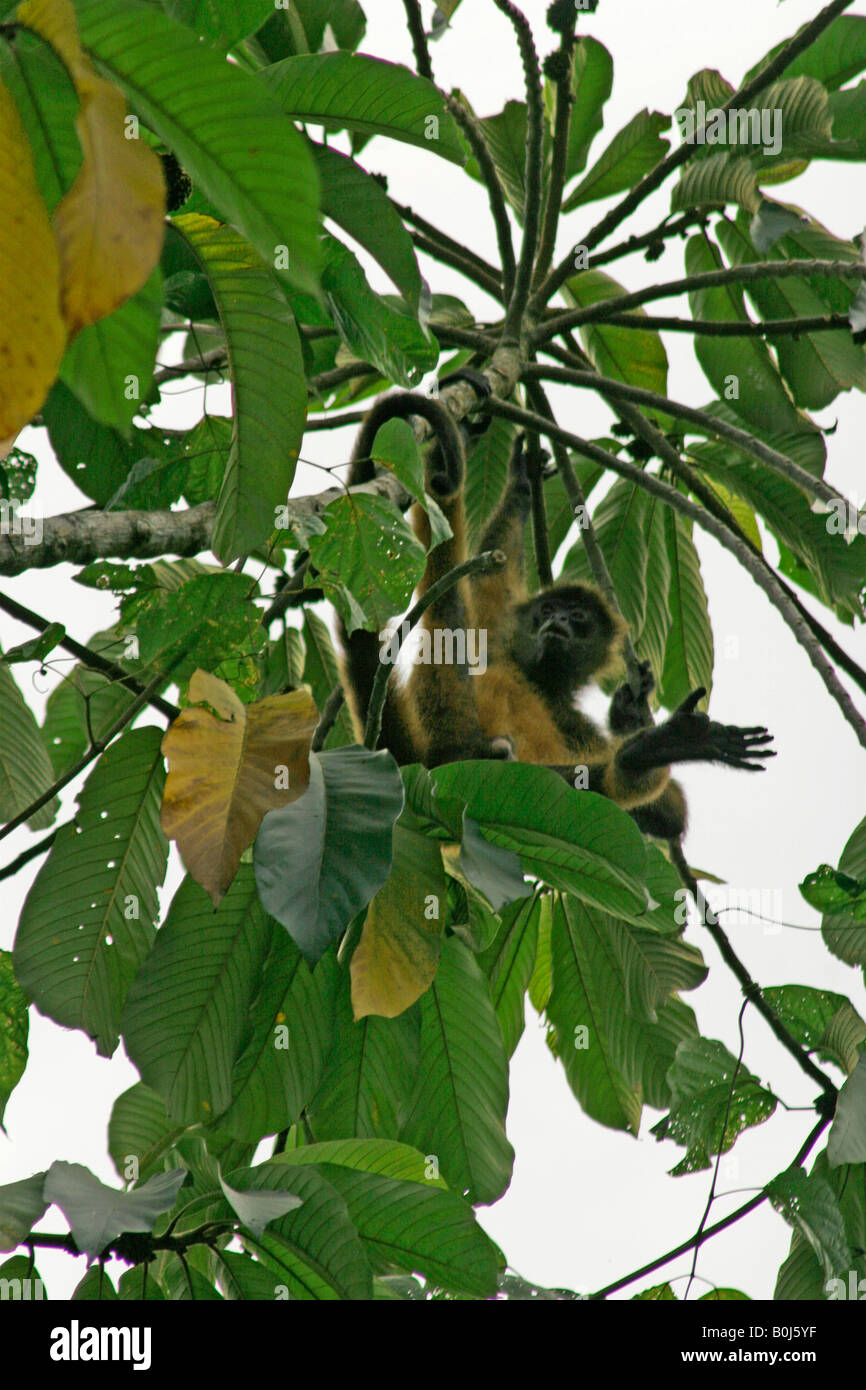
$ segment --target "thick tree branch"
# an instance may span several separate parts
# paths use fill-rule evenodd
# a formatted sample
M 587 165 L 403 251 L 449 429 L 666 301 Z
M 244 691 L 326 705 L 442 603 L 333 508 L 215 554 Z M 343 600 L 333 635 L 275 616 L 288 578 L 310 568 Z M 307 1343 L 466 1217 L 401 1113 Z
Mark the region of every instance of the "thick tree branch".
M 724 112 L 744 107 L 770 83 L 783 73 L 796 56 L 804 52 L 835 19 L 851 6 L 854 0 L 833 0 L 771 59 L 754 78 L 731 96 L 720 109 Z M 621 225 L 672 172 L 687 162 L 699 146 L 697 142 L 700 132 L 696 132 L 694 143 L 683 143 L 663 159 L 581 239 L 581 243 L 590 251 Z M 536 310 L 542 308 L 573 272 L 573 251 L 553 270 L 539 290 L 532 307 Z
M 149 559 L 166 555 L 193 556 L 209 549 L 215 512 L 215 502 L 207 502 L 183 511 L 104 511 L 93 508 L 48 518 L 43 522 L 43 538 L 39 544 L 26 544 L 13 534 L 0 536 L 0 575 L 12 576 L 33 569 L 50 567 L 62 563 L 85 565 L 101 557 Z
M 862 746 L 866 748 L 866 725 L 807 626 L 771 572 L 758 563 L 748 547 L 729 531 L 722 523 L 653 475 L 606 451 L 589 441 L 553 425 L 543 417 L 503 401 L 488 401 L 487 408 L 490 412 L 537 430 L 548 438 L 557 439 L 657 497 L 714 536 L 724 547 L 732 552 L 778 610 L 797 640 L 804 649 L 827 689 Z M 667 443 L 657 430 L 661 446 Z M 649 423 L 635 412 L 644 423 Z

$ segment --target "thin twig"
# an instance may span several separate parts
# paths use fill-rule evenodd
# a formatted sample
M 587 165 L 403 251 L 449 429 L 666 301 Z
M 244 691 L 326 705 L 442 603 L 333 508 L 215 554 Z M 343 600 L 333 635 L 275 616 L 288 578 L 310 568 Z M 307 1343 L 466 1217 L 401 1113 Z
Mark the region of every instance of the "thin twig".
M 435 243 L 441 250 L 456 255 L 470 264 L 482 279 L 487 283 L 496 285 L 495 299 L 502 300 L 503 296 L 501 271 L 476 253 L 455 240 L 446 233 L 415 212 L 410 206 L 400 204 L 392 199 L 393 204 L 400 216 L 419 232 L 429 241 Z
M 768 1200 L 768 1194 L 762 1190 L 730 1214 L 713 1225 L 702 1230 L 663 1255 L 590 1295 L 590 1301 L 599 1301 L 660 1268 L 699 1245 L 703 1244 L 713 1236 L 727 1229 Z M 804 1161 L 830 1122 L 829 1118 L 821 1117 L 812 1130 L 790 1166 L 800 1166 Z
M 762 280 L 809 276 L 820 276 L 866 280 L 866 266 L 858 262 L 799 259 L 795 260 L 748 263 L 684 277 L 652 286 L 627 294 L 598 301 L 589 306 L 559 313 L 545 319 L 533 335 L 537 343 L 545 342 L 564 330 L 571 330 L 586 323 L 607 321 L 610 314 L 620 315 L 629 310 L 659 299 L 721 286 L 731 283 L 744 284 Z M 847 317 L 843 325 L 850 328 Z M 640 322 L 647 323 L 642 316 Z
M 16 859 L 0 869 L 0 880 L 12 877 L 22 868 L 33 859 L 50 850 L 59 832 L 62 827 L 56 827 L 51 833 L 18 855 Z
M 66 635 L 56 644 L 76 657 L 85 665 L 98 671 L 137 694 L 141 693 L 144 687 L 136 678 L 124 671 L 122 667 L 90 648 Z M 46 631 L 50 625 L 46 619 L 0 592 L 0 608 L 12 617 L 42 632 Z M 177 719 L 181 709 L 157 695 L 149 703 L 169 720 Z
M 603 252 L 596 252 L 590 257 L 589 265 L 592 270 L 642 250 L 654 249 L 663 246 L 664 241 L 677 235 L 681 235 L 692 227 L 705 228 L 710 217 L 704 208 L 683 213 L 679 218 L 672 219 L 669 213 L 657 227 L 648 232 L 633 235 Z
M 342 686 L 339 682 L 333 688 L 328 696 L 323 709 L 311 743 L 311 751 L 316 752 L 321 751 L 328 736 L 336 723 L 344 703 L 345 697 Z
M 831 1080 L 813 1061 L 806 1050 L 794 1038 L 773 1009 L 766 1001 L 759 986 L 738 956 L 722 926 L 710 907 L 686 860 L 679 841 L 670 843 L 670 857 L 682 880 L 695 902 L 703 925 L 711 935 L 723 959 L 740 984 L 744 996 L 762 1016 L 779 1041 L 804 1073 L 830 1098 L 837 1096 L 837 1088 Z
M 5 838 L 49 802 L 70 782 L 107 748 L 109 744 L 137 715 L 144 706 L 149 703 L 152 695 L 186 656 L 183 650 L 164 672 L 160 673 L 135 699 L 103 736 L 94 742 L 80 759 L 57 778 L 53 784 L 0 830 L 0 840 Z
M 405 638 L 427 610 L 445 594 L 455 587 L 463 577 L 477 573 L 492 573 L 504 567 L 506 560 L 504 553 L 498 550 L 483 552 L 452 569 L 432 585 L 408 612 L 402 622 L 398 633 L 394 634 L 390 648 L 395 658 Z M 393 662 L 380 662 L 372 687 L 368 707 L 364 738 L 364 746 L 369 749 L 375 749 L 378 743 L 389 680 L 393 670 Z

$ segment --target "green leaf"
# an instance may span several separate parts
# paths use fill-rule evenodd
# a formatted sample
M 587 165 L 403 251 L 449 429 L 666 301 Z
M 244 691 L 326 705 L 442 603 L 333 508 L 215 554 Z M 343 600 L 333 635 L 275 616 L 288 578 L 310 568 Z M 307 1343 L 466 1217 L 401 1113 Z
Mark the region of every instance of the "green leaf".
M 282 1192 L 242 1192 L 233 1188 L 221 1178 L 220 1186 L 229 1204 L 241 1223 L 256 1237 L 261 1237 L 267 1225 L 302 1205 L 304 1199 L 292 1193 Z
M 45 1175 L 44 1192 L 47 1200 L 58 1205 L 68 1220 L 71 1232 L 80 1251 L 95 1259 L 114 1238 L 126 1232 L 152 1232 L 157 1217 L 170 1209 L 186 1177 L 186 1169 L 178 1169 L 157 1174 L 133 1190 L 124 1192 L 107 1187 L 82 1165 L 55 1161 Z
M 828 1138 L 827 1150 L 828 1160 L 834 1168 L 842 1164 L 861 1164 L 866 1162 L 866 1051 L 860 1055 L 857 1066 L 840 1088 L 833 1121 Z
M 763 438 L 768 431 L 775 435 L 815 433 L 815 427 L 793 404 L 779 376 L 767 345 L 756 338 L 725 339 L 702 335 L 696 338 L 695 351 L 701 367 L 720 401 L 728 403 L 742 422 Z M 732 283 L 714 288 L 691 291 L 689 296 L 692 312 L 697 319 L 748 322 L 741 288 Z M 686 270 L 688 277 L 723 267 L 723 261 L 717 249 L 703 234 L 689 238 L 686 248 Z
M 705 1038 L 694 1037 L 681 1043 L 668 1075 L 672 1095 L 671 1112 L 651 1130 L 658 1139 L 668 1138 L 686 1147 L 687 1153 L 672 1171 L 676 1176 L 709 1168 L 711 1155 L 728 1152 L 745 1129 L 763 1123 L 776 1109 L 776 1099 L 721 1043 Z
M 23 662 L 42 661 L 66 637 L 66 628 L 62 623 L 52 622 L 36 636 L 10 649 L 0 656 L 0 661 L 9 665 Z
M 850 1268 L 851 1254 L 846 1237 L 844 1223 L 835 1194 L 826 1180 L 814 1174 L 808 1174 L 799 1166 L 793 1165 L 768 1182 L 764 1189 L 774 1207 L 794 1229 L 808 1242 L 821 1264 L 825 1279 L 843 1275 Z
M 424 285 L 411 238 L 393 204 L 380 183 L 349 157 L 330 147 L 310 143 L 321 181 L 322 211 L 370 253 L 383 269 L 413 309 L 417 309 Z
M 217 304 L 231 362 L 235 419 L 231 451 L 217 505 L 212 548 L 224 564 L 253 549 L 273 532 L 277 507 L 284 504 L 293 480 L 306 418 L 306 388 L 300 339 L 294 317 L 282 289 L 249 246 L 233 230 L 191 213 L 175 219 L 175 224 L 202 260 Z
M 423 375 L 435 366 L 438 354 L 436 345 L 425 329 L 397 303 L 378 295 L 371 289 L 361 265 L 349 249 L 332 237 L 326 236 L 323 241 L 325 252 L 325 264 L 322 274 L 322 288 L 334 322 L 343 341 L 360 361 L 371 362 L 389 380 L 405 386 L 417 385 Z
M 646 492 L 626 480 L 617 480 L 593 513 L 593 526 L 608 567 L 620 607 L 634 633 L 640 633 L 644 625 L 647 601 L 647 561 L 648 555 L 646 535 L 648 506 Z M 563 575 L 566 579 L 593 582 L 584 544 L 580 540 L 566 556 Z
M 157 892 L 165 873 L 168 845 L 158 822 L 164 778 L 160 729 L 148 727 L 127 731 L 101 755 L 79 795 L 75 820 L 62 827 L 24 903 L 14 946 L 15 970 L 21 986 L 42 1012 L 63 1026 L 81 1028 L 95 1040 L 100 1054 L 109 1057 L 116 1047 L 120 1015 L 129 985 L 153 943 L 159 911 Z
M 629 919 L 645 918 L 647 898 L 642 879 L 646 872 L 646 845 L 633 820 L 607 799 L 585 790 L 577 794 L 554 772 L 525 764 L 488 762 L 480 764 L 455 763 L 435 769 L 430 778 L 436 789 L 437 811 L 450 822 L 452 838 L 459 839 L 464 811 L 478 823 L 487 839 L 519 854 L 524 871 L 563 891 L 575 892 L 581 899 Z
M 7 665 L 0 662 L 0 822 L 10 821 L 50 787 L 55 779 L 50 759 L 32 711 L 26 703 Z M 29 818 L 27 824 L 33 830 L 43 829 L 53 824 L 60 801 L 56 797 Z
M 512 100 L 507 102 L 501 113 L 482 119 L 480 123 L 487 138 L 491 156 L 507 199 L 521 224 L 525 216 L 525 174 L 527 131 L 526 103 Z M 467 171 L 474 173 L 478 166 L 470 164 Z
M 579 331 L 584 346 L 594 365 L 603 375 L 662 394 L 666 394 L 667 372 L 667 355 L 659 334 L 653 330 L 611 326 L 601 323 L 583 325 Z M 568 280 L 564 288 L 566 302 L 573 308 L 588 308 L 601 301 L 613 299 L 626 292 L 623 286 L 602 271 L 586 270 Z M 637 309 L 638 316 L 643 316 L 643 309 Z
M 320 257 L 318 243 L 319 221 L 317 173 L 305 142 L 262 81 L 199 41 L 189 30 L 165 17 L 158 7 L 121 0 L 78 0 L 76 11 L 83 44 L 98 62 L 101 71 L 127 93 L 135 109 L 168 146 L 215 209 L 253 244 L 267 264 L 272 264 L 275 248 L 288 247 L 287 279 L 303 288 L 314 290 Z
M 9 1097 L 23 1074 L 26 1066 L 29 1017 L 27 1000 L 14 975 L 11 954 L 0 949 L 0 1129 Z
M 256 1254 L 265 1271 L 278 1275 L 281 1294 L 293 1300 L 369 1300 L 372 1295 L 371 1270 L 363 1244 L 349 1215 L 345 1201 L 335 1187 L 313 1167 L 291 1167 L 281 1155 L 278 1160 L 228 1174 L 228 1179 L 235 1188 L 248 1193 L 265 1192 L 293 1193 L 302 1200 L 302 1206 L 271 1223 L 256 1244 Z M 222 1209 L 216 1208 L 216 1216 L 231 1215 L 231 1208 L 223 1201 Z
M 714 651 L 713 636 L 698 555 L 691 536 L 692 524 L 668 509 L 664 518 L 667 551 L 670 568 L 670 586 L 668 592 L 670 623 L 658 699 L 669 709 L 676 708 L 692 690 L 703 685 L 711 694 L 713 677 Z
M 248 1039 L 250 1003 L 258 986 L 273 927 L 257 897 L 252 867 L 244 862 L 216 912 L 206 892 L 187 876 L 175 895 L 154 946 L 130 989 L 123 1012 L 122 1025 L 126 1050 L 146 1085 L 164 1098 L 170 1121 L 185 1124 L 207 1121 L 224 1112 L 231 1102 L 232 1067 L 241 1047 Z
M 171 17 L 186 25 L 205 38 L 216 40 L 227 48 L 235 46 L 240 40 L 254 34 L 273 13 L 272 0 L 205 0 L 164 0 L 164 7 Z
M 668 153 L 668 141 L 660 135 L 671 123 L 667 115 L 645 109 L 638 113 L 618 132 L 578 186 L 565 200 L 562 206 L 562 213 L 570 212 L 577 207 L 631 188 Z
M 798 985 L 785 985 L 764 988 L 764 996 L 791 1034 L 800 1045 L 829 1058 L 849 1074 L 857 1064 L 862 1044 L 866 1041 L 866 1024 L 845 996 L 813 987 Z
M 400 513 L 389 500 L 365 494 L 343 496 L 328 506 L 323 515 L 329 527 L 325 535 L 310 537 L 310 553 L 318 574 L 317 585 L 326 587 L 335 581 L 346 585 L 354 595 L 366 616 L 364 625 L 381 631 L 389 618 L 405 608 L 424 570 L 425 550 Z
M 387 751 L 374 752 L 357 747 L 310 755 L 310 784 L 305 794 L 296 801 L 265 816 L 255 842 L 254 857 L 256 881 L 262 904 L 284 926 L 308 960 L 318 960 L 387 879 L 391 865 L 392 827 L 403 806 L 403 786 L 393 759 Z
M 494 912 L 509 903 L 526 896 L 532 891 L 530 885 L 525 882 L 517 855 L 490 842 L 482 835 L 476 822 L 464 814 L 459 860 L 460 870 L 473 887 L 482 894 Z
M 0 1251 L 9 1251 L 17 1248 L 42 1218 L 49 1203 L 43 1195 L 45 1172 L 40 1172 L 30 1177 L 0 1187 Z
M 108 1127 L 108 1148 L 117 1172 L 125 1182 L 136 1181 L 163 1170 L 165 1157 L 178 1137 L 184 1133 L 184 1126 L 170 1123 L 163 1098 L 143 1083 L 137 1083 L 115 1099 Z
M 637 1133 L 644 1101 L 657 1107 L 669 1103 L 670 1093 L 664 1078 L 681 1038 L 694 1035 L 697 1029 L 691 1011 L 671 996 L 675 989 L 695 987 L 706 973 L 697 954 L 675 938 L 667 939 L 650 930 L 631 928 L 605 913 L 589 908 L 568 893 L 554 903 L 552 939 L 552 988 L 545 1010 L 556 1031 L 556 1048 L 572 1090 L 587 1115 L 610 1127 Z
M 454 936 L 444 941 L 441 963 L 434 982 L 420 1002 L 422 1018 L 420 1069 L 410 1112 L 401 1137 L 424 1154 L 436 1154 L 443 1177 L 456 1191 L 466 1192 L 473 1203 L 489 1204 L 499 1199 L 510 1181 L 514 1155 L 504 1129 L 508 1094 L 507 1059 L 485 981 L 472 955 Z
M 340 49 L 356 50 L 366 31 L 366 18 L 358 0 L 293 0 L 294 7 L 302 23 L 311 53 L 319 52 L 325 39 L 325 29 L 330 29 Z
M 261 76 L 275 94 L 283 111 L 297 121 L 369 136 L 381 135 L 425 149 L 461 165 L 464 161 L 463 149 L 454 123 L 436 86 L 400 65 L 367 56 L 339 52 L 288 58 L 263 70 Z
M 581 35 L 575 47 L 572 77 L 574 99 L 570 120 L 566 169 L 566 183 L 584 170 L 593 139 L 603 127 L 603 108 L 611 94 L 613 78 L 613 60 L 607 48 L 597 40 L 588 35 Z
M 685 167 L 671 194 L 671 210 L 678 211 L 707 206 L 725 206 L 729 203 L 734 203 L 755 214 L 762 200 L 754 169 L 748 158 L 729 151 L 716 151 L 702 160 L 690 161 Z
M 487 977 L 492 1000 L 508 1057 L 513 1054 L 525 1028 L 525 997 L 533 971 L 541 919 L 549 916 L 550 898 L 537 893 L 530 898 L 523 898 L 502 908 L 500 929 L 490 946 L 477 956 L 478 964 Z
M 258 990 L 249 1007 L 250 1037 L 234 1065 L 231 1106 L 219 1120 L 219 1132 L 242 1140 L 257 1141 L 266 1135 L 278 1133 L 295 1124 L 318 1087 L 332 1043 L 334 1003 L 334 973 L 319 969 L 313 974 L 296 947 L 282 931 L 274 931 L 262 969 Z
M 156 355 L 159 344 L 160 315 L 162 306 L 162 278 L 158 266 L 140 290 L 112 313 L 80 331 L 67 348 L 60 369 L 60 378 L 74 394 L 94 420 L 128 438 L 133 417 L 138 415 L 151 390 Z
M 336 1143 L 316 1144 L 283 1154 L 280 1159 L 288 1166 L 314 1164 L 342 1196 L 352 1221 L 376 1262 L 411 1273 L 417 1271 L 438 1287 L 483 1299 L 493 1293 L 501 1257 L 496 1247 L 478 1225 L 468 1203 L 429 1176 L 430 1165 L 424 1155 L 404 1145 L 378 1140 L 348 1140 Z
M 824 409 L 840 392 L 853 388 L 866 391 L 866 354 L 854 342 L 848 330 L 798 335 L 784 335 L 775 340 L 774 347 L 780 369 L 797 404 L 809 409 Z M 749 282 L 745 289 L 763 319 L 806 317 L 816 317 L 831 311 L 807 279 L 793 276 L 780 279 Z M 725 254 L 732 266 L 757 260 L 755 248 L 742 227 L 721 221 L 716 231 Z M 785 227 L 785 233 L 793 229 L 789 221 Z
M 804 75 L 818 79 L 829 90 L 834 92 L 866 68 L 866 17 L 842 15 L 836 18 L 802 53 L 798 54 L 784 70 L 780 77 L 789 78 Z M 774 47 L 745 74 L 744 82 L 750 82 L 791 40 L 787 39 Z
M 405 1117 L 418 1069 L 420 1037 L 420 1017 L 417 1005 L 393 1020 L 370 1015 L 356 1021 L 352 1010 L 348 972 L 340 970 L 337 980 L 337 1009 L 333 1044 L 319 1090 L 307 1108 L 307 1116 L 316 1140 L 338 1139 L 352 1134 L 360 1139 L 396 1138 Z

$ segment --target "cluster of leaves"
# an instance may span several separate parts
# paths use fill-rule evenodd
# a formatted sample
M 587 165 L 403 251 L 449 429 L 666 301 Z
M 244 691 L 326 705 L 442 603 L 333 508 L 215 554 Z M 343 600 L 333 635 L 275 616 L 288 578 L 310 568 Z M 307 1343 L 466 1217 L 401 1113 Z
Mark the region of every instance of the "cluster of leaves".
M 146 5 L 128 0 L 24 0 L 0 36 L 0 130 L 9 149 L 8 198 L 20 212 L 0 239 L 0 356 L 8 359 L 0 437 L 11 437 L 39 410 L 58 462 L 103 516 L 205 508 L 218 566 L 193 559 L 87 563 L 75 579 L 118 596 L 117 625 L 92 637 L 37 724 L 8 668 L 16 661 L 47 663 L 68 634 L 54 622 L 0 663 L 0 809 L 36 830 L 53 826 L 64 782 L 92 761 L 73 819 L 57 828 L 22 912 L 13 953 L 0 952 L 0 1116 L 27 1063 L 27 1004 L 112 1055 L 121 1039 L 142 1080 L 115 1102 L 108 1142 L 124 1193 L 65 1163 L 0 1190 L 0 1250 L 16 1250 L 53 1202 L 70 1222 L 69 1248 L 138 1264 L 114 1286 L 100 1269 L 83 1280 L 77 1298 L 366 1298 L 555 1296 L 512 1277 L 472 1211 L 506 1191 L 514 1157 L 506 1135 L 509 1059 L 521 1037 L 528 994 L 580 1107 L 597 1122 L 636 1135 L 645 1105 L 665 1113 L 653 1131 L 684 1149 L 674 1173 L 700 1171 L 776 1110 L 776 1096 L 719 1042 L 702 1037 L 682 994 L 707 976 L 699 951 L 684 941 L 683 887 L 669 860 L 618 807 L 532 766 L 494 764 L 398 769 L 390 754 L 358 747 L 344 710 L 314 752 L 311 739 L 339 676 L 328 626 L 311 604 L 324 593 L 352 628 L 379 629 L 406 606 L 423 571 L 426 551 L 388 496 L 345 495 L 307 513 L 286 507 L 307 421 L 394 384 L 413 386 L 449 352 L 492 355 L 499 339 L 456 297 L 431 294 L 418 266 L 417 245 L 452 263 L 507 305 L 506 273 L 412 220 L 359 159 L 372 135 L 404 142 L 491 182 L 464 125 L 479 132 L 514 225 L 537 221 L 529 163 L 537 114 L 531 97 L 480 120 L 407 68 L 357 53 L 366 25 L 358 0 Z M 848 324 L 792 336 L 697 336 L 697 357 L 717 399 L 694 422 L 658 405 L 646 409 L 760 553 L 758 515 L 780 544 L 780 571 L 847 620 L 863 613 L 866 537 L 832 536 L 798 478 L 760 465 L 730 438 L 735 426 L 820 482 L 825 438 L 807 414 L 866 381 L 866 359 Z M 866 159 L 866 84 L 846 87 L 866 66 L 866 19 L 838 18 L 761 95 L 761 105 L 784 112 L 781 151 L 699 146 L 672 190 L 690 276 L 761 261 L 861 264 L 857 246 L 761 193 L 819 158 Z M 791 983 L 764 994 L 791 1047 L 846 1074 L 825 1152 L 808 1175 L 797 1161 L 765 1189 L 796 1234 L 779 1282 L 780 1297 L 823 1298 L 826 1281 L 864 1267 L 864 1022 L 844 997 Z M 713 682 L 713 639 L 691 522 L 626 475 L 609 486 L 593 513 L 593 529 L 640 656 L 651 660 L 663 706 Z M 636 188 L 665 158 L 671 115 L 642 110 L 590 161 L 614 75 L 606 47 L 584 32 L 542 86 L 541 195 L 564 214 Z M 565 304 L 539 310 L 532 355 L 665 396 L 668 358 L 653 321 L 609 322 L 627 288 L 602 270 L 563 265 L 548 286 Z M 181 434 L 149 420 L 161 394 L 156 349 L 164 332 L 185 332 L 188 376 L 231 364 L 233 419 L 208 415 Z M 865 965 L 866 820 L 833 870 L 823 869 L 804 884 L 834 955 Z M 746 281 L 761 320 L 863 316 L 856 281 L 822 272 Z M 514 426 L 497 419 L 472 451 L 465 500 L 474 536 L 501 491 Z M 429 514 L 433 544 L 445 535 L 411 430 L 396 421 L 375 442 L 374 457 Z M 546 542 L 561 577 L 588 577 L 587 549 L 570 541 L 574 505 L 562 475 L 546 485 Z M 260 585 L 303 549 L 312 560 L 301 627 L 260 607 Z M 735 280 L 689 290 L 696 322 L 748 327 L 743 288 Z M 167 224 L 157 152 L 172 152 L 193 191 Z M 173 681 L 181 692 L 168 733 L 133 725 L 145 695 L 160 701 Z M 11 454 L 0 467 L 2 496 L 24 500 L 33 488 L 33 461 Z M 685 106 L 724 105 L 734 88 L 707 69 L 690 80 Z M 173 838 L 188 872 L 160 922 L 159 898 Z M 578 451 L 566 461 L 587 496 L 606 470 Z M 395 292 L 378 293 L 343 234 L 376 262 Z M 641 244 L 655 257 L 669 238 L 667 221 Z M 13 1255 L 0 1275 L 29 1278 L 32 1263 Z M 308 135 L 310 127 L 345 136 L 345 150 Z M 596 440 L 616 474 L 621 442 Z M 271 1157 L 254 1162 L 259 1143 L 276 1135 Z M 573 103 L 562 127 L 563 82 Z

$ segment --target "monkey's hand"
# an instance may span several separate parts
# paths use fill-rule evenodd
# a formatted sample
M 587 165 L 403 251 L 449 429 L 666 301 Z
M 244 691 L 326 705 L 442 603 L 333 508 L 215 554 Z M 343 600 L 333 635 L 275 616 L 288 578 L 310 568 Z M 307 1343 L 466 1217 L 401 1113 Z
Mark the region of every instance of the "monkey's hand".
M 762 746 L 772 741 L 772 735 L 762 726 L 743 728 L 721 724 L 711 720 L 705 713 L 695 713 L 695 706 L 706 694 L 705 688 L 699 688 L 691 693 L 670 718 L 658 727 L 643 729 L 633 735 L 617 752 L 617 762 L 624 771 L 642 772 L 672 764 L 692 761 L 717 762 L 743 770 L 762 771 L 765 767 L 760 760 L 775 756 L 775 751 Z
M 626 733 L 641 729 L 647 722 L 649 711 L 648 698 L 655 686 L 655 681 L 649 661 L 644 661 L 639 665 L 638 686 L 637 694 L 633 691 L 631 685 L 627 682 L 617 689 L 612 698 L 609 711 L 609 726 L 613 732 Z

